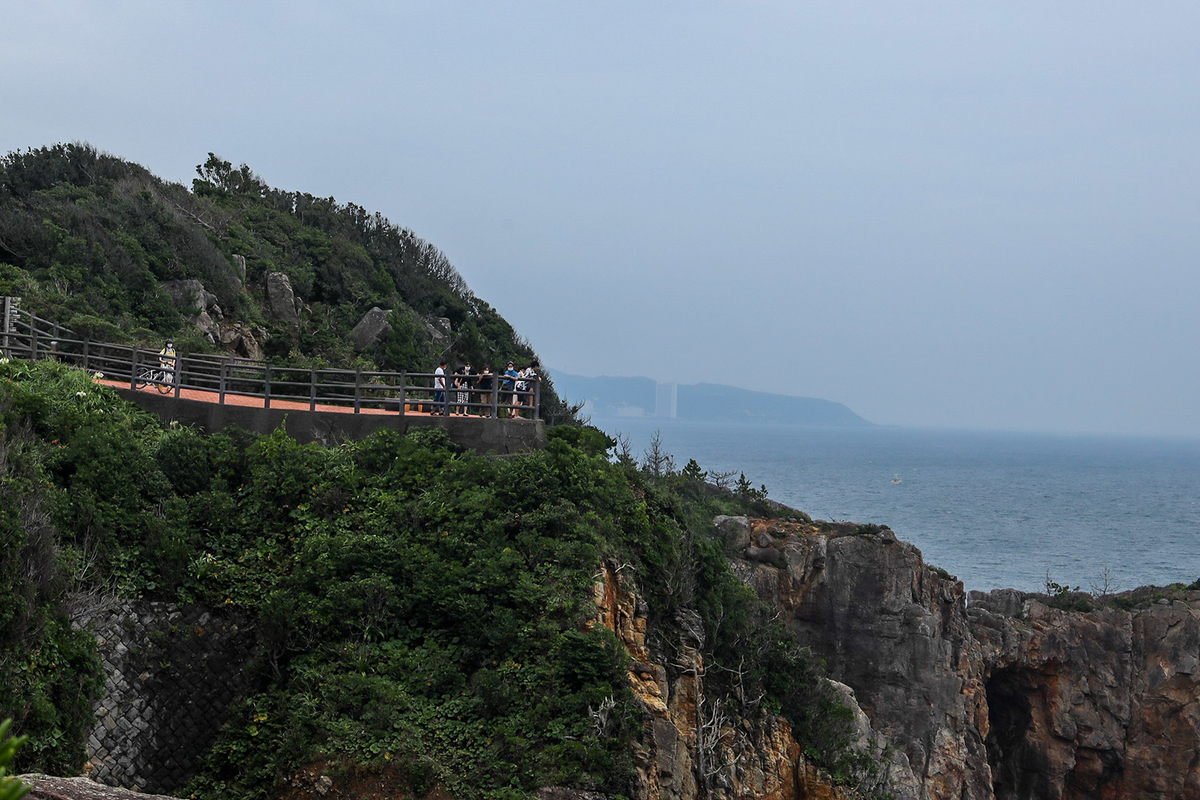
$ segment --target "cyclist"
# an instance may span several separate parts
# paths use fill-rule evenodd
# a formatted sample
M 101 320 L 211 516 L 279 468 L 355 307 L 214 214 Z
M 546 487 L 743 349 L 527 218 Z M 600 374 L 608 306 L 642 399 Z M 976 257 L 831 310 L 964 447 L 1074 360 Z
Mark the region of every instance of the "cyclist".
M 169 383 L 173 381 L 173 374 L 176 363 L 176 351 L 172 339 L 167 339 L 164 344 L 163 348 L 158 352 L 160 367 L 164 374 L 164 380 Z

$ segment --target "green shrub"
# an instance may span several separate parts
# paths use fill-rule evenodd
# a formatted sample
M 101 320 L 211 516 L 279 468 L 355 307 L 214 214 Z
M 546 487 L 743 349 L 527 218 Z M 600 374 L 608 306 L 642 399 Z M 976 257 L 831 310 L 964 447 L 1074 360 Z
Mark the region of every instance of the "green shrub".
M 0 724 L 0 800 L 19 800 L 31 790 L 19 780 L 7 774 L 8 768 L 15 756 L 16 752 L 28 738 L 23 736 L 11 737 L 9 733 L 12 723 L 12 719 L 5 719 Z

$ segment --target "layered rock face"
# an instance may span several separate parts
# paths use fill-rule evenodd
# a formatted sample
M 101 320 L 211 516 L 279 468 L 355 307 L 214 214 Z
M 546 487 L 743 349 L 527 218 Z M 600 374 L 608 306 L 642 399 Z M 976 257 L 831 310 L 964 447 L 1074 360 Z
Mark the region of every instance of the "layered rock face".
M 987 716 L 980 651 L 970 632 L 961 583 L 941 579 L 922 559 L 917 548 L 897 540 L 890 531 L 849 536 L 856 526 L 824 533 L 815 524 L 782 524 L 736 518 L 720 520 L 736 551 L 752 557 L 733 561 L 735 570 L 765 600 L 780 608 L 795 635 L 824 659 L 832 678 L 852 687 L 876 734 L 896 749 L 892 791 L 901 798 L 991 798 L 991 777 L 986 755 Z M 777 565 L 762 563 L 756 554 L 769 547 L 781 552 Z
M 678 663 L 682 668 L 678 678 L 671 682 L 664 664 L 655 663 L 646 642 L 647 610 L 615 565 L 608 562 L 594 591 L 599 612 L 596 622 L 613 630 L 634 659 L 627 679 L 644 711 L 644 733 L 635 749 L 636 781 L 634 796 L 637 800 L 693 800 L 701 797 L 728 800 L 848 800 L 858 795 L 836 786 L 804 759 L 785 719 L 760 712 L 744 718 L 735 712 L 725 715 L 711 713 L 714 701 L 704 691 L 705 664 L 699 649 L 704 633 L 698 617 L 681 620 L 682 627 L 690 632 L 691 640 L 682 640 Z M 581 799 L 581 792 L 545 790 L 545 797 Z M 850 687 L 844 687 L 844 698 L 865 725 L 867 721 L 855 704 Z
M 972 593 L 971 623 L 988 669 L 987 691 L 992 731 L 988 744 L 995 775 L 996 799 L 1041 798 L 1131 800 L 1138 798 L 1200 798 L 1200 592 L 1188 592 L 1175 601 L 1162 600 L 1134 613 L 1108 608 L 1086 613 L 1056 610 L 1037 597 L 1010 592 Z
M 1086 612 L 1051 609 L 1048 597 L 1005 590 L 988 594 L 972 593 L 970 608 L 961 583 L 926 565 L 916 547 L 898 541 L 891 531 L 872 526 L 787 524 L 741 518 L 717 518 L 736 554 L 735 570 L 760 596 L 780 609 L 797 637 L 825 659 L 833 678 L 852 687 L 874 733 L 895 749 L 892 790 L 897 797 L 982 800 L 1200 798 L 1200 591 L 1134 611 L 1109 608 Z

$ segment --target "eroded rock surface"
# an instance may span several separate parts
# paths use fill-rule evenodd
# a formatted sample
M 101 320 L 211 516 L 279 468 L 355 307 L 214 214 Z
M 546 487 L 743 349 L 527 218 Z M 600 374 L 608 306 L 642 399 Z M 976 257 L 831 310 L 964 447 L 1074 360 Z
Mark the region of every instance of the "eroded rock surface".
M 970 613 L 973 631 L 981 645 L 988 672 L 987 695 L 992 731 L 987 744 L 995 770 L 995 795 L 997 799 L 1030 798 L 1133 800 L 1137 798 L 1200 798 L 1200 592 L 1188 592 L 1179 600 L 1128 611 L 1105 607 L 1088 612 L 1058 610 L 1049 606 L 1045 596 L 1009 592 L 984 594 L 973 592 Z
M 1048 597 L 1011 590 L 972 594 L 970 608 L 961 583 L 924 564 L 920 551 L 879 527 L 721 517 L 713 521 L 727 538 L 738 574 L 764 599 L 778 607 L 796 635 L 826 661 L 832 676 L 852 688 L 874 734 L 902 754 L 910 772 L 891 764 L 896 797 L 995 800 L 1133 800 L 1137 798 L 1200 798 L 1200 592 L 1186 592 L 1172 600 L 1146 601 L 1130 612 L 1109 606 L 1085 612 L 1052 608 Z M 766 550 L 782 551 L 784 565 L 762 556 Z
M 373 307 L 362 318 L 351 331 L 351 336 L 355 349 L 360 352 L 375 344 L 385 334 L 391 330 L 391 326 L 388 321 L 391 310 Z
M 298 301 L 287 275 L 281 272 L 268 272 L 266 278 L 266 287 L 268 306 L 273 317 L 295 328 L 299 326 Z
M 595 587 L 595 598 L 599 611 L 596 622 L 613 630 L 634 660 L 627 678 L 644 712 L 644 732 L 635 748 L 636 785 L 633 795 L 638 800 L 692 800 L 703 797 L 737 800 L 761 798 L 768 800 L 849 800 L 855 793 L 832 784 L 829 778 L 805 760 L 784 718 L 758 711 L 744 716 L 735 710 L 718 731 L 701 732 L 706 705 L 713 701 L 704 694 L 705 662 L 699 650 L 704 634 L 698 615 L 685 615 L 678 621 L 685 634 L 676 664 L 687 667 L 671 682 L 665 665 L 655 662 L 647 643 L 647 609 L 617 566 L 609 561 Z M 865 726 L 866 718 L 855 703 L 852 690 L 844 686 L 846 701 Z M 720 748 L 708 747 L 714 736 L 722 743 Z M 864 735 L 862 746 L 869 746 Z
M 885 529 L 859 534 L 859 526 L 839 526 L 740 519 L 734 524 L 721 519 L 736 555 L 733 568 L 763 599 L 781 609 L 792 632 L 826 661 L 831 677 L 852 687 L 875 735 L 894 746 L 899 757 L 892 766 L 896 797 L 950 797 L 968 800 L 991 798 L 991 777 L 984 744 L 987 722 L 982 664 L 968 625 L 963 588 L 960 582 L 944 580 L 923 562 L 920 552 Z M 763 563 L 760 556 L 763 534 L 784 554 L 784 567 Z
M 171 297 L 177 309 L 198 312 L 204 312 L 217 306 L 218 297 L 207 291 L 201 281 L 193 279 L 162 282 L 160 285 Z
M 82 777 L 65 778 L 35 774 L 20 776 L 21 780 L 32 788 L 24 800 L 175 800 L 163 795 L 151 795 L 103 785 Z

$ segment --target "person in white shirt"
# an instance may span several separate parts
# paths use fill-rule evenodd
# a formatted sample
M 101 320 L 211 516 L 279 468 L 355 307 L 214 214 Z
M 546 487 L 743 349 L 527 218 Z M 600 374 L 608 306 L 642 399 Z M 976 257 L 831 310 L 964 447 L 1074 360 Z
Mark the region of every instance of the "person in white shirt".
M 436 369 L 434 375 L 434 407 L 431 413 L 435 415 L 442 415 L 446 414 L 446 380 L 445 376 L 448 363 L 446 360 L 442 360 Z
M 516 401 L 518 405 L 528 405 L 532 408 L 534 402 L 533 393 L 533 383 L 537 376 L 536 368 L 538 367 L 538 362 L 534 359 L 527 367 L 518 373 L 518 380 L 516 384 Z M 514 416 L 520 416 L 518 411 Z M 531 419 L 535 414 L 531 413 Z

